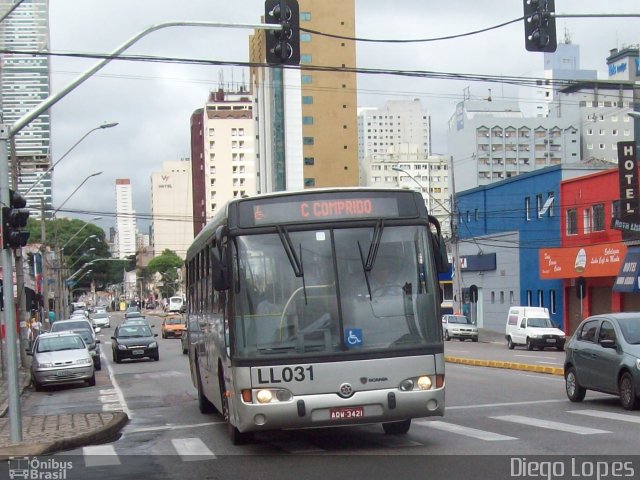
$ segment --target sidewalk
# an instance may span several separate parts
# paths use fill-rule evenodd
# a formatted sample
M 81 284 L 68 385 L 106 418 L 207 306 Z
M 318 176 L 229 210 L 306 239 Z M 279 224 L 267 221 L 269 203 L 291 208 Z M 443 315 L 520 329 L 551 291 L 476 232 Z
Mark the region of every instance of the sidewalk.
M 108 441 L 116 436 L 128 421 L 128 416 L 123 412 L 81 413 L 75 414 L 29 416 L 22 416 L 22 442 L 13 445 L 10 440 L 11 429 L 8 414 L 8 393 L 5 379 L 0 386 L 0 461 L 4 461 L 14 456 L 33 456 L 42 455 Z M 30 387 L 30 376 L 28 371 L 19 369 L 19 389 L 21 394 Z

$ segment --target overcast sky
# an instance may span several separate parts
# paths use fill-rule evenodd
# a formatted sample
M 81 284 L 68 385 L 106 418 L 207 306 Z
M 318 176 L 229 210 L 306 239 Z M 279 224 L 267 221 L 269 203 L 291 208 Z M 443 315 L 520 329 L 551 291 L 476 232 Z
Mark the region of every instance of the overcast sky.
M 135 210 L 141 215 L 150 215 L 150 176 L 164 161 L 190 157 L 189 121 L 193 110 L 203 107 L 210 90 L 218 87 L 221 70 L 226 84 L 242 82 L 243 72 L 241 68 L 113 61 L 52 108 L 52 135 L 54 162 L 89 130 L 105 122 L 119 122 L 117 127 L 92 133 L 56 168 L 54 179 L 54 207 L 59 206 L 88 175 L 102 170 L 102 175 L 91 179 L 66 203 L 65 208 L 90 212 L 86 215 L 73 215 L 88 221 L 99 212 L 108 213 L 99 224 L 106 229 L 115 224 L 115 178 L 131 178 Z M 108 53 L 151 25 L 171 21 L 209 21 L 227 23 L 258 23 L 264 10 L 264 0 L 184 0 L 180 2 L 164 0 L 50 0 L 51 51 L 58 52 Z M 530 76 L 542 68 L 543 54 L 525 51 L 523 23 L 518 22 L 493 31 L 452 40 L 415 44 L 357 44 L 357 67 L 368 68 L 426 70 L 438 72 L 522 76 Z M 463 33 L 499 24 L 524 15 L 521 0 L 452 0 L 448 2 L 427 0 L 356 0 L 356 36 L 363 38 L 405 39 L 428 38 Z M 446 153 L 446 123 L 467 86 L 473 99 L 486 97 L 490 87 L 493 99 L 514 99 L 518 90 L 506 85 L 386 76 L 358 75 L 358 107 L 381 106 L 386 100 L 419 98 L 432 117 L 433 152 Z M 125 53 L 222 61 L 248 61 L 248 29 L 177 27 L 151 33 Z M 564 37 L 565 28 L 581 50 L 581 69 L 597 69 L 601 79 L 607 79 L 606 60 L 610 49 L 640 42 L 640 18 L 571 19 L 557 19 L 559 40 Z M 585 0 L 556 0 L 556 13 L 640 13 L 640 3 L 636 0 L 597 1 Z M 54 57 L 52 61 L 52 93 L 59 90 L 98 61 Z M 149 221 L 141 220 L 138 228 L 147 229 Z M 248 70 L 243 77 L 249 84 Z

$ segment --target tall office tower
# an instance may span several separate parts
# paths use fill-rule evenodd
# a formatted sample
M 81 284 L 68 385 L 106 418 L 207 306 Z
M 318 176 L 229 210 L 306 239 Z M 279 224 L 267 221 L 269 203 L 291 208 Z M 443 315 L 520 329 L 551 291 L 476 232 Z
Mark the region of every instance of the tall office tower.
M 184 259 L 188 248 L 193 240 L 193 205 L 192 186 L 191 163 L 187 160 L 167 161 L 162 163 L 162 170 L 152 173 L 151 178 L 152 239 L 153 251 L 154 256 L 160 256 L 165 249 L 171 250 Z
M 357 91 L 356 73 L 341 70 L 356 67 L 356 42 L 301 31 L 300 36 L 301 70 L 273 68 L 251 68 L 252 89 L 256 100 L 258 147 L 259 191 L 264 192 L 311 187 L 358 186 L 357 118 Z M 299 0 L 300 26 L 307 29 L 347 37 L 355 37 L 355 0 Z M 250 58 L 252 62 L 264 62 L 266 56 L 264 31 L 258 31 L 250 38 Z M 305 69 L 305 65 L 323 67 L 334 67 L 325 71 Z M 280 140 L 278 126 L 284 124 L 284 141 Z
M 196 235 L 211 217 L 230 199 L 256 194 L 256 159 L 254 145 L 254 128 L 253 105 L 251 94 L 241 88 L 239 92 L 226 92 L 222 88 L 211 93 L 204 109 L 198 109 L 192 114 L 191 121 L 193 218 L 193 231 Z
M 135 212 L 132 205 L 132 191 L 130 179 L 116 179 L 116 218 L 118 258 L 123 259 L 129 256 L 136 254 L 136 219 Z
M 3 124 L 12 125 L 48 97 L 50 92 L 50 80 L 49 57 L 45 55 L 7 53 L 2 55 L 2 64 L 0 68 L 0 88 L 2 119 Z M 45 52 L 49 50 L 49 0 L 28 0 L 19 4 L 0 24 L 0 44 L 2 48 L 11 51 Z M 50 141 L 50 118 L 48 110 L 27 125 L 15 136 L 15 143 L 10 146 L 10 154 L 15 156 L 13 175 L 17 180 L 18 191 L 26 192 L 49 167 L 51 162 Z M 52 209 L 51 175 L 49 172 L 26 196 L 28 208 L 32 211 L 33 218 L 40 218 L 42 200 L 46 212 Z M 0 0 L 0 15 L 7 13 L 15 4 L 16 0 Z

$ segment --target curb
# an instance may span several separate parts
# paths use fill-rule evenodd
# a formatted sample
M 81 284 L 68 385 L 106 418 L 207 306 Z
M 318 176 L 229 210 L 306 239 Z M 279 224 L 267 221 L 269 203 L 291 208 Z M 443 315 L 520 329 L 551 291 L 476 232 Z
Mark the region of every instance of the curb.
M 532 365 L 513 362 L 503 361 L 485 360 L 465 358 L 459 357 L 445 356 L 445 362 L 454 363 L 466 365 L 517 370 L 548 374 L 560 376 L 564 376 L 564 369 L 559 367 L 551 367 Z
M 128 415 L 123 412 L 113 412 L 114 417 L 105 425 L 99 429 L 75 436 L 46 443 L 28 444 L 21 444 L 0 448 L 0 461 L 5 461 L 14 456 L 32 456 L 45 455 L 61 451 L 74 449 L 83 446 L 102 443 L 113 439 L 118 432 L 125 426 L 129 419 Z

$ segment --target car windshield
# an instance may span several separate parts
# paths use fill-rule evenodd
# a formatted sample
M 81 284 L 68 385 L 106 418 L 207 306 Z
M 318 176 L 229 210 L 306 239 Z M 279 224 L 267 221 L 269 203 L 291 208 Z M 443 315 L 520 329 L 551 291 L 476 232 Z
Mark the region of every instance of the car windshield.
M 51 327 L 51 331 L 53 332 L 70 331 L 78 329 L 90 329 L 91 327 L 87 321 L 83 320 L 84 321 L 63 321 L 55 322 Z
M 76 335 L 67 335 L 59 337 L 40 338 L 37 343 L 36 352 L 41 353 L 59 351 L 65 350 L 86 349 L 86 346 L 80 336 Z
M 452 316 L 450 317 L 449 318 L 449 323 L 466 324 L 472 324 L 466 316 Z
M 125 315 L 126 318 L 141 318 L 142 316 L 142 314 L 138 311 L 134 311 L 130 312 L 126 312 Z
M 94 319 L 103 318 L 107 318 L 107 316 L 108 316 L 106 312 L 95 312 L 93 316 Z
M 135 338 L 148 337 L 152 336 L 151 330 L 148 326 L 142 325 L 122 325 L 118 330 L 117 338 Z
M 540 318 L 533 317 L 529 317 L 527 321 L 527 325 L 528 327 L 539 328 L 553 328 L 553 326 L 550 321 L 550 319 L 544 317 Z
M 633 318 L 621 318 L 617 320 L 623 335 L 626 342 L 630 344 L 640 344 L 640 317 Z
M 171 325 L 179 325 L 183 324 L 183 320 L 181 318 L 177 317 L 173 318 L 167 318 L 165 321 L 166 324 Z

